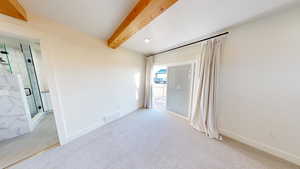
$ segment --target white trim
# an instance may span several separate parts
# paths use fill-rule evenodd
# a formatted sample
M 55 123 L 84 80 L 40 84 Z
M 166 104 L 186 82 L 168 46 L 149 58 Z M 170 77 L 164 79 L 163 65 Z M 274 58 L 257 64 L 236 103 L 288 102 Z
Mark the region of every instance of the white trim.
M 175 116 L 184 120 L 189 121 L 189 117 L 186 117 L 174 112 L 167 110 L 165 110 L 165 111 L 173 116 Z
M 66 137 L 66 141 L 63 143 L 65 144 L 70 142 L 73 141 L 73 140 L 85 135 L 93 131 L 98 128 L 102 127 L 116 121 L 126 117 L 127 116 L 137 111 L 143 107 L 144 106 L 141 106 L 135 110 L 128 113 L 121 114 L 120 113 L 118 117 L 112 120 L 106 121 L 107 122 L 101 121 L 99 121 L 85 128 L 80 130 L 74 134 L 70 135 Z
M 220 133 L 225 136 L 229 137 L 240 142 L 248 145 L 273 155 L 286 160 L 300 166 L 300 157 L 298 157 L 295 155 L 284 151 L 274 147 L 256 141 L 239 135 L 227 130 L 223 129 L 219 129 Z
M 105 124 L 107 124 L 102 121 L 99 121 L 87 127 L 80 130 L 74 134 L 71 135 L 66 137 L 66 141 L 63 143 L 66 144 L 76 139 L 89 133 L 96 129 L 101 127 L 105 125 Z
M 61 97 L 61 93 L 58 86 L 59 86 L 57 82 L 54 68 L 56 68 L 51 60 L 51 57 L 44 55 L 43 51 L 45 51 L 43 44 L 44 39 L 40 39 L 40 46 L 43 57 L 45 60 L 47 72 L 47 81 L 50 93 L 50 100 L 52 104 L 53 112 L 57 131 L 60 145 L 64 145 L 68 142 L 67 135 L 67 131 L 65 117 L 65 112 L 62 105 L 63 105 Z
M 32 119 L 31 117 L 30 123 L 32 124 L 30 124 L 32 128 L 33 131 L 35 128 L 41 121 L 42 120 L 46 117 L 47 113 L 48 112 L 41 112 L 37 113 Z

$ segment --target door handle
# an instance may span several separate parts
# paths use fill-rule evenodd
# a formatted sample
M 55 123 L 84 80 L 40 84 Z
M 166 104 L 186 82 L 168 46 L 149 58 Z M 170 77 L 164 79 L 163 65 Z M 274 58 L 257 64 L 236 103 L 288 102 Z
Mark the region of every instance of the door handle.
M 25 88 L 24 87 L 26 96 L 28 96 L 32 95 L 31 89 L 29 88 Z M 26 90 L 27 90 L 29 94 L 27 94 Z
M 8 54 L 8 52 L 6 51 L 0 51 L 1 54 Z

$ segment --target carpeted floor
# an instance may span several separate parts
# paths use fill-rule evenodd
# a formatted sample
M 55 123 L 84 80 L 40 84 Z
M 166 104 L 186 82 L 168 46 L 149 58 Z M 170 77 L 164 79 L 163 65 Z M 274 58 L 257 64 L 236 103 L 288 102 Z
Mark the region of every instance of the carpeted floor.
M 0 142 L 0 169 L 8 166 L 23 159 L 31 156 L 36 153 L 41 151 L 50 146 L 58 143 L 58 138 L 53 114 L 51 113 L 50 113 L 43 119 L 42 120 L 34 130 L 30 133 Z
M 162 113 L 151 110 L 140 110 L 118 121 L 112 123 L 96 130 L 91 133 L 68 144 L 51 150 L 42 154 L 25 161 L 11 168 L 14 169 L 299 169 L 299 167 L 244 145 L 228 139 L 221 142 L 207 138 L 190 127 L 187 122 L 179 118 L 166 113 Z

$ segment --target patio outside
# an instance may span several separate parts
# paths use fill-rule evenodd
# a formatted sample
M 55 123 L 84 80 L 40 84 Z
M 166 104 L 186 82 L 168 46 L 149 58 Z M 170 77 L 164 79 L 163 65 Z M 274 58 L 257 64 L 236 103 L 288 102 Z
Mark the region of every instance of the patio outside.
M 166 103 L 167 85 L 167 67 L 156 66 L 155 68 L 154 66 L 154 72 L 152 88 L 153 98 L 153 108 L 155 109 L 162 110 L 166 110 Z

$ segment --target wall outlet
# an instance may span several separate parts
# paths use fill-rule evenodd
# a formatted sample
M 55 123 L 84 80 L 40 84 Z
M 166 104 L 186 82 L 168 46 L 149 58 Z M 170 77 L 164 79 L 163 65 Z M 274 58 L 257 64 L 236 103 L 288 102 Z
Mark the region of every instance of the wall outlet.
M 105 124 L 107 120 L 106 116 L 105 115 L 104 117 L 103 115 L 102 120 Z
M 118 112 L 116 113 L 107 114 L 102 118 L 105 123 L 107 123 L 115 120 L 119 118 L 120 117 L 120 113 Z

